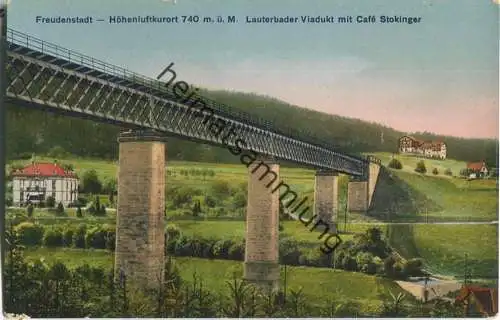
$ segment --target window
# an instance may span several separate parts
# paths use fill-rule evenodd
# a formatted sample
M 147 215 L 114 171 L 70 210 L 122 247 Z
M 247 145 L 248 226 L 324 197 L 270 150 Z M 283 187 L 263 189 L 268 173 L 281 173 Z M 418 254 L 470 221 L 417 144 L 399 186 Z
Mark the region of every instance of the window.
M 52 180 L 52 190 L 55 191 L 56 187 L 56 180 Z

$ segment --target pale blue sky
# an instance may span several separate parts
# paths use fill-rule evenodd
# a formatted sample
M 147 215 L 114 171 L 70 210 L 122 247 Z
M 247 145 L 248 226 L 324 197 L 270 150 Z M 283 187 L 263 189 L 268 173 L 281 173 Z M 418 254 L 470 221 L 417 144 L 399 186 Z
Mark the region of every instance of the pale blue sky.
M 428 131 L 459 136 L 498 137 L 498 6 L 490 0 L 301 0 L 279 1 L 249 0 L 177 0 L 176 4 L 159 0 L 84 0 L 13 0 L 9 13 L 9 27 L 153 77 L 172 61 L 179 78 L 191 84 L 216 89 L 226 89 L 265 94 L 305 107 L 325 112 L 382 123 L 403 131 Z M 245 16 L 278 15 L 354 15 L 395 15 L 423 17 L 419 24 L 296 24 L 278 25 L 245 23 Z M 235 15 L 240 23 L 215 25 L 205 24 L 111 24 L 107 22 L 109 15 L 149 15 L 161 16 L 184 15 L 217 16 Z M 34 19 L 38 16 L 74 15 L 100 17 L 107 21 L 88 25 L 37 24 Z

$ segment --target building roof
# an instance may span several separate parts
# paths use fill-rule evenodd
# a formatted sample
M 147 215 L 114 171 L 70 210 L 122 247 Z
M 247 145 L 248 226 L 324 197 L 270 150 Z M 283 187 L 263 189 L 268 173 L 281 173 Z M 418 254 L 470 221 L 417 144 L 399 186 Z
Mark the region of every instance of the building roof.
M 498 313 L 498 290 L 494 288 L 489 288 L 474 286 L 467 286 L 461 288 L 459 296 L 455 299 L 458 301 L 462 301 L 466 299 L 472 295 L 475 299 L 479 306 L 479 311 L 486 314 L 490 316 Z
M 481 162 L 473 162 L 467 163 L 467 169 L 471 169 L 475 171 L 480 171 L 484 165 L 486 168 L 486 165 L 484 161 L 479 161 Z
M 33 163 L 26 166 L 22 169 L 12 172 L 12 176 L 35 177 L 68 177 L 77 178 L 77 175 L 72 171 L 68 171 L 63 168 L 56 163 Z
M 400 136 L 400 141 L 403 138 L 409 138 L 414 141 L 413 142 L 415 147 L 420 147 L 426 149 L 431 149 L 434 151 L 441 151 L 442 146 L 446 146 L 446 144 L 442 141 L 424 141 L 414 138 L 416 137 L 406 135 L 401 137 Z

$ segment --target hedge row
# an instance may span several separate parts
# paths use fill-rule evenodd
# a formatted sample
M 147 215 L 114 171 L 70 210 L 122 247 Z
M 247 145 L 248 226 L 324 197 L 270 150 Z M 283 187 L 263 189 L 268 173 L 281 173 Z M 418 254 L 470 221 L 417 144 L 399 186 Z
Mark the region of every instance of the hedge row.
M 384 248 L 385 243 L 367 245 L 361 236 L 358 242 L 348 241 L 344 243 L 336 250 L 335 254 L 323 254 L 318 247 L 307 248 L 290 238 L 281 238 L 279 245 L 280 263 L 295 266 L 330 267 L 352 271 L 357 271 L 369 274 L 381 274 L 394 278 L 403 278 L 421 275 L 422 262 L 417 259 L 402 261 L 396 259 L 392 253 Z M 75 228 L 68 227 L 64 228 L 52 227 L 45 228 L 41 225 L 28 222 L 23 222 L 14 228 L 22 244 L 31 246 L 42 245 L 50 247 L 56 247 L 63 246 L 67 247 L 105 249 L 114 250 L 115 244 L 115 227 L 108 225 L 87 227 L 84 223 Z M 209 239 L 198 237 L 185 236 L 176 225 L 168 225 L 167 230 L 168 241 L 166 249 L 168 254 L 176 256 L 186 256 L 213 259 L 219 259 L 243 261 L 245 252 L 245 239 Z
M 89 227 L 85 224 L 81 224 L 76 227 L 65 226 L 64 228 L 60 227 L 45 227 L 42 225 L 30 222 L 22 222 L 13 229 L 19 238 L 21 244 L 29 246 L 39 246 L 43 245 L 49 247 L 62 247 L 89 248 L 114 250 L 115 244 L 115 227 L 110 225 L 94 226 Z

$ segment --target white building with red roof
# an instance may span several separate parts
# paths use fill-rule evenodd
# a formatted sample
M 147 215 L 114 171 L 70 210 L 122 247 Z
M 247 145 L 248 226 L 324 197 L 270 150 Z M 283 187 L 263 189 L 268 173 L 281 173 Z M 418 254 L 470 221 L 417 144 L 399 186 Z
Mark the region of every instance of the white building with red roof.
M 35 162 L 19 170 L 11 172 L 13 188 L 13 202 L 15 206 L 24 205 L 30 202 L 36 204 L 46 200 L 50 196 L 54 197 L 56 204 L 61 202 L 65 207 L 78 199 L 78 186 L 79 180 L 76 174 L 72 171 L 66 170 L 56 163 L 37 163 Z
M 447 148 L 445 143 L 441 141 L 422 141 L 411 136 L 402 136 L 399 140 L 399 152 L 402 153 L 417 155 L 429 158 L 446 159 L 447 153 Z

